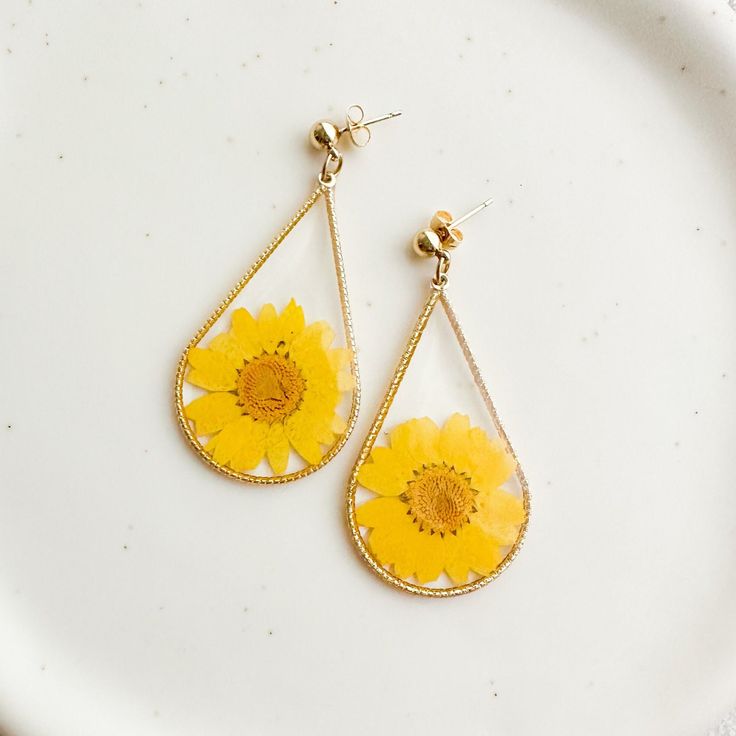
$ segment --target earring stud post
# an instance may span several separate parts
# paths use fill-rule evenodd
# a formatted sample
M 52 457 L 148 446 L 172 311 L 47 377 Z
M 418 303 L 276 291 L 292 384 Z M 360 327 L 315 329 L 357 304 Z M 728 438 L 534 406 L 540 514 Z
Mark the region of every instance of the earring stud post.
M 446 226 L 449 228 L 454 228 L 466 221 L 493 203 L 493 198 L 489 198 L 468 212 L 452 221 Z
M 402 111 L 395 111 L 364 121 L 362 119 L 363 112 L 361 106 L 352 106 L 360 109 L 361 118 L 356 121 L 349 118 L 349 124 L 338 130 L 339 134 L 341 135 L 349 131 L 351 127 L 356 128 L 360 128 L 367 127 L 376 123 L 402 116 Z
M 384 115 L 373 118 L 362 124 L 368 126 L 381 121 L 392 119 L 398 117 L 402 115 L 402 111 L 394 111 Z

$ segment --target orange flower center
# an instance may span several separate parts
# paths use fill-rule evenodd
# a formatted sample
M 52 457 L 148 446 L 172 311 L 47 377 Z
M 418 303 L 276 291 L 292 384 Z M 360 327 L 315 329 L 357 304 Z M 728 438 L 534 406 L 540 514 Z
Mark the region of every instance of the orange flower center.
M 296 364 L 286 356 L 265 353 L 248 362 L 239 370 L 236 386 L 239 402 L 254 419 L 263 421 L 269 424 L 282 420 L 298 408 L 306 387 L 306 383 Z
M 402 498 L 408 504 L 411 514 L 422 530 L 427 529 L 431 532 L 443 534 L 455 532 L 469 521 L 470 514 L 477 510 L 474 504 L 476 492 L 471 486 L 469 477 L 444 464 L 424 467 L 410 483 Z

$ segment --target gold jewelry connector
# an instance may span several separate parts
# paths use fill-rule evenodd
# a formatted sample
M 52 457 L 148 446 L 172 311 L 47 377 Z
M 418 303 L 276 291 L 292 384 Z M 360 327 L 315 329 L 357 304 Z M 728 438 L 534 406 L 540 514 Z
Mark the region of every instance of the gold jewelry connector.
M 413 241 L 413 249 L 416 254 L 423 257 L 435 256 L 440 249 L 451 250 L 461 243 L 463 239 L 463 234 L 457 227 L 493 203 L 493 199 L 489 198 L 460 217 L 454 219 L 448 211 L 437 211 L 431 219 L 429 228 L 421 231 L 416 234 Z
M 314 124 L 310 130 L 309 139 L 314 148 L 326 151 L 326 157 L 318 178 L 322 186 L 331 187 L 335 184 L 337 175 L 342 168 L 343 158 L 337 146 L 343 134 L 348 133 L 353 144 L 359 147 L 365 147 L 371 140 L 371 131 L 368 126 L 400 116 L 401 111 L 395 111 L 367 120 L 363 109 L 360 105 L 351 105 L 346 112 L 346 124 L 342 127 L 328 120 L 323 120 Z
M 412 247 L 415 253 L 422 257 L 436 256 L 437 260 L 435 275 L 431 283 L 435 289 L 442 290 L 447 285 L 451 258 L 450 251 L 459 245 L 463 240 L 462 232 L 456 227 L 484 209 L 492 203 L 493 199 L 489 198 L 460 217 L 454 219 L 448 211 L 436 211 L 430 222 L 430 227 L 417 233 L 412 242 Z

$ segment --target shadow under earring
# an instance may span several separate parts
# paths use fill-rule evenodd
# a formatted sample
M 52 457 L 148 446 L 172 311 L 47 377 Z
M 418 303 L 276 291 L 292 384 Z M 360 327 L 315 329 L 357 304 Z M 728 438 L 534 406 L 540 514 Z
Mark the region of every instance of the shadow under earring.
M 367 121 L 360 106 L 350 107 L 343 127 L 325 120 L 315 124 L 309 133 L 312 145 L 326 154 L 315 189 L 287 224 L 255 261 L 187 345 L 178 364 L 175 382 L 175 413 L 188 443 L 210 467 L 236 480 L 262 484 L 283 483 L 304 477 L 327 464 L 343 446 L 355 425 L 360 396 L 358 366 L 335 205 L 335 189 L 344 158 L 337 146 L 345 136 L 362 148 L 372 138 L 369 125 L 401 114 L 397 112 Z M 310 279 L 297 272 L 296 294 L 276 304 L 264 301 L 264 297 L 249 283 L 320 199 L 324 202 L 335 273 L 341 325 L 329 323 L 318 307 L 311 313 L 303 307 L 303 299 L 319 300 L 332 289 L 316 289 Z M 316 256 L 311 243 L 302 251 L 308 265 Z M 344 339 L 336 341 L 336 332 L 342 331 Z
M 474 591 L 497 577 L 517 555 L 526 532 L 530 509 L 529 489 L 521 467 L 510 444 L 485 383 L 446 292 L 452 251 L 463 239 L 457 226 L 490 204 L 489 199 L 456 221 L 445 211 L 436 212 L 429 228 L 417 234 L 412 244 L 417 255 L 436 258 L 436 268 L 429 293 L 354 466 L 347 490 L 347 515 L 352 537 L 361 557 L 382 580 L 402 590 L 427 597 L 449 597 Z M 410 419 L 381 432 L 429 320 L 440 302 L 490 420 L 491 434 L 472 424 L 468 415 L 454 412 L 439 418 L 440 424 L 428 417 Z

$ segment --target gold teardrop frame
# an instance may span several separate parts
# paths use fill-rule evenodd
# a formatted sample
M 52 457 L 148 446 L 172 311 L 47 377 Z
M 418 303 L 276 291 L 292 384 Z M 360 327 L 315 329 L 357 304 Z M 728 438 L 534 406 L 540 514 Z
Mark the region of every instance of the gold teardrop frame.
M 384 397 L 362 446 L 349 480 L 346 498 L 346 512 L 351 535 L 358 552 L 376 575 L 391 585 L 410 593 L 424 597 L 447 598 L 469 593 L 483 587 L 500 575 L 513 561 L 521 549 L 529 523 L 531 504 L 530 493 L 524 473 L 506 433 L 459 322 L 444 289 L 433 288 L 419 316 Z M 526 513 L 517 538 L 498 567 L 489 574 L 461 585 L 448 587 L 430 587 L 402 579 L 383 567 L 372 555 L 360 530 L 356 517 L 356 494 L 360 469 L 369 457 L 424 331 L 438 301 L 442 303 L 444 311 L 457 339 L 466 362 L 500 439 L 506 446 L 515 463 L 515 472 L 521 488 L 523 505 Z
M 320 184 L 293 217 L 261 254 L 195 335 L 184 350 L 178 363 L 175 378 L 175 409 L 178 422 L 190 446 L 205 463 L 222 474 L 237 480 L 256 484 L 269 485 L 285 483 L 305 477 L 326 465 L 342 448 L 354 429 L 360 403 L 360 381 L 357 355 L 335 207 L 334 185 Z M 351 370 L 355 379 L 350 408 L 345 430 L 317 463 L 283 475 L 263 476 L 233 470 L 218 463 L 204 450 L 184 412 L 183 385 L 190 351 L 196 347 L 226 310 L 317 201 L 320 197 L 324 198 L 326 208 L 346 344 L 351 353 Z

